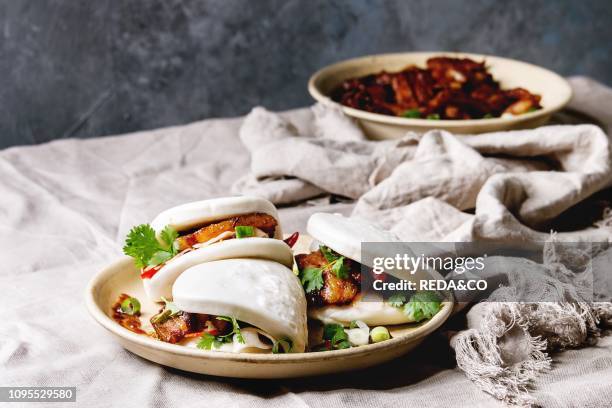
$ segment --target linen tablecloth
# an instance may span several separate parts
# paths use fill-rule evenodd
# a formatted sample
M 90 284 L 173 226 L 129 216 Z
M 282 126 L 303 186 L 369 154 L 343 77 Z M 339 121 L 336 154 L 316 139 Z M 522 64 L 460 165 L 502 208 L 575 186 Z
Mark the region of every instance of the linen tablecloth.
M 83 300 L 86 284 L 93 275 L 120 255 L 123 238 L 131 226 L 150 221 L 159 211 L 180 203 L 227 195 L 232 184 L 247 172 L 250 157 L 238 138 L 241 118 L 202 121 L 182 126 L 88 140 L 61 140 L 36 146 L 10 148 L 0 152 L 0 246 L 3 257 L 0 275 L 2 322 L 0 326 L 0 386 L 77 386 L 77 403 L 88 406 L 287 406 L 406 406 L 427 407 L 450 406 L 502 406 L 497 400 L 479 390 L 457 369 L 448 340 L 439 334 L 434 334 L 416 351 L 393 362 L 363 371 L 311 379 L 262 381 L 223 379 L 186 373 L 153 364 L 126 351 L 88 315 Z M 608 406 L 612 398 L 612 336 L 601 338 L 597 347 L 567 351 L 556 355 L 554 369 L 538 378 L 534 394 L 539 404 L 547 407 Z M 306 219 L 314 210 L 350 213 L 353 204 L 319 200 L 294 207 L 281 208 L 280 216 L 285 231 L 304 231 Z M 305 130 L 310 126 L 310 110 L 301 109 L 283 113 Z M 590 82 L 580 79 L 573 82 L 587 87 Z

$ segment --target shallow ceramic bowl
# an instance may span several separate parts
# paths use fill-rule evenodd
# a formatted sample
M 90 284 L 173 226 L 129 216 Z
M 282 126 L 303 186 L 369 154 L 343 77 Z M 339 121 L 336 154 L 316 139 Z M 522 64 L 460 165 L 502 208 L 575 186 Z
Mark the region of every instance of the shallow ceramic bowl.
M 124 257 L 95 275 L 88 286 L 85 294 L 87 307 L 94 319 L 118 339 L 121 345 L 128 350 L 144 358 L 159 364 L 196 373 L 239 378 L 287 378 L 320 375 L 364 368 L 393 359 L 408 352 L 417 346 L 431 333 L 442 325 L 451 313 L 453 305 L 452 301 L 445 302 L 442 309 L 430 320 L 417 324 L 403 325 L 393 328 L 389 327 L 393 338 L 384 342 L 348 349 L 324 352 L 285 354 L 239 354 L 209 351 L 166 343 L 129 331 L 121 326 L 112 319 L 111 308 L 120 293 L 126 293 L 141 300 L 141 320 L 145 330 L 149 328 L 145 324 L 161 307 L 146 298 L 139 274 L 133 264 L 132 258 Z M 310 242 L 309 238 L 301 237 L 296 247 L 307 248 Z
M 408 131 L 422 132 L 433 129 L 443 129 L 454 133 L 471 134 L 505 130 L 533 128 L 545 124 L 553 113 L 559 110 L 568 103 L 572 95 L 570 85 L 565 79 L 551 71 L 531 64 L 511 59 L 478 54 L 443 52 L 411 52 L 407 53 L 385 54 L 368 56 L 347 60 L 330 65 L 316 72 L 309 80 L 308 87 L 310 94 L 318 101 L 329 105 L 340 106 L 347 115 L 357 119 L 367 136 L 373 139 L 391 139 L 401 137 Z M 359 77 L 383 71 L 394 72 L 399 71 L 409 65 L 425 67 L 427 59 L 436 56 L 464 57 L 479 61 L 485 61 L 493 77 L 500 82 L 502 89 L 521 87 L 542 97 L 541 102 L 543 109 L 509 118 L 472 119 L 468 120 L 433 120 L 405 118 L 372 113 L 344 106 L 332 101 L 329 96 L 332 90 L 346 79 Z

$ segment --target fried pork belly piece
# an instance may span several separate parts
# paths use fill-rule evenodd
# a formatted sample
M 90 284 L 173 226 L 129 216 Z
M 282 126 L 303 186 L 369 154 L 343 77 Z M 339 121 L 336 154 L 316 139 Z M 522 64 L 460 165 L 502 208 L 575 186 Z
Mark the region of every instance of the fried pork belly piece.
M 179 250 L 190 248 L 197 244 L 206 242 L 216 237 L 225 232 L 233 232 L 236 226 L 253 226 L 265 232 L 269 237 L 273 237 L 277 224 L 275 218 L 270 215 L 262 213 L 253 213 L 251 214 L 241 215 L 207 225 L 198 229 L 194 232 L 181 236 L 177 239 Z
M 309 304 L 318 306 L 329 305 L 343 305 L 351 302 L 359 292 L 360 288 L 359 286 L 361 274 L 359 263 L 344 258 L 350 271 L 348 279 L 340 279 L 327 267 L 329 263 L 325 258 L 322 251 L 318 250 L 307 254 L 296 255 L 295 259 L 300 271 L 307 267 L 321 268 L 326 267 L 323 271 L 323 277 L 324 283 L 321 289 L 306 294 L 307 299 Z
M 459 89 L 465 84 L 470 84 L 473 86 L 484 83 L 491 84 L 496 84 L 492 76 L 488 73 L 484 62 L 478 62 L 465 58 L 435 57 L 427 60 L 427 67 L 430 71 L 434 79 L 438 85 L 444 84 L 449 86 L 453 89 Z
M 175 316 L 167 318 L 160 318 L 160 315 L 165 312 L 161 310 L 160 314 L 156 315 L 151 318 L 151 323 L 159 339 L 165 342 L 172 343 L 176 343 L 182 340 L 186 334 L 197 331 L 197 326 L 196 328 L 197 321 L 192 313 L 180 312 Z
M 231 328 L 231 324 L 224 320 L 216 319 L 216 316 L 201 314 L 189 313 L 181 311 L 174 316 L 168 317 L 169 310 L 161 309 L 159 313 L 151 318 L 151 323 L 159 340 L 173 344 L 181 341 L 187 336 L 200 333 L 206 331 L 214 335 L 227 333 Z
M 516 88 L 505 92 L 508 98 L 515 100 L 512 104 L 505 109 L 504 113 L 510 113 L 514 115 L 519 115 L 540 107 L 539 103 L 541 98 L 539 95 L 534 95 L 522 88 Z

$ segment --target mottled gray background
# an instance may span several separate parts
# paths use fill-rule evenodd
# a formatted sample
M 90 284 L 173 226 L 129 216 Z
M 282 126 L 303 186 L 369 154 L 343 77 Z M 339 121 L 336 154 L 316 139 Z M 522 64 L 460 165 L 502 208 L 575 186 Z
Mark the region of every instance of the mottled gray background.
M 306 91 L 306 81 L 313 71 L 329 63 L 349 57 L 390 51 L 435 50 L 467 51 L 502 55 L 540 64 L 566 75 L 585 74 L 610 84 L 612 79 L 612 0 L 588 1 L 566 0 L 550 1 L 438 0 L 405 1 L 243 0 L 103 0 L 87 1 L 57 0 L 0 0 L 1 43 L 0 49 L 0 147 L 37 143 L 57 138 L 98 136 L 184 123 L 204 118 L 241 115 L 258 103 L 272 109 L 286 109 L 312 103 Z

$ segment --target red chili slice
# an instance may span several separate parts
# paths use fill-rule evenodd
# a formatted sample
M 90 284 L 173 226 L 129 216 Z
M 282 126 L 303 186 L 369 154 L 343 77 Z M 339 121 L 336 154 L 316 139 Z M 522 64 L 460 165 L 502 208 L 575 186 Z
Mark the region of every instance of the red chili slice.
M 193 338 L 200 337 L 202 335 L 203 331 L 197 331 L 199 332 L 186 333 L 184 336 L 184 338 Z
M 296 231 L 283 241 L 290 247 L 293 247 L 297 241 L 299 237 L 299 232 Z
M 160 270 L 162 265 L 158 265 L 153 267 L 148 267 L 142 270 L 141 275 L 140 274 L 141 279 L 150 279 Z
M 205 332 L 211 335 L 216 336 L 220 333 L 219 329 L 210 321 L 206 321 L 206 329 L 203 330 L 203 332 Z

